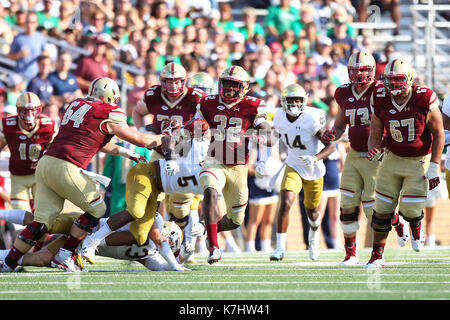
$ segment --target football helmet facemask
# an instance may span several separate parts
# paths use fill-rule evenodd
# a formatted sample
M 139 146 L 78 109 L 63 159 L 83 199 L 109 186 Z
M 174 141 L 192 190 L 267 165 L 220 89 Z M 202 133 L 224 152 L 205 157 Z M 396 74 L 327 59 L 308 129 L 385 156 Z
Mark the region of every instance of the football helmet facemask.
M 107 77 L 102 77 L 100 78 L 94 79 L 90 85 L 87 96 L 87 99 L 94 101 L 101 101 L 105 103 L 109 104 L 113 106 L 118 106 L 120 99 L 120 90 L 118 84 L 114 80 Z
M 359 51 L 361 52 L 356 52 L 351 55 L 348 61 L 348 73 L 351 84 L 357 87 L 363 87 L 367 85 L 373 81 L 375 77 L 375 68 L 376 64 L 375 60 L 371 54 L 364 51 Z
M 160 76 L 160 80 L 163 93 L 170 97 L 177 97 L 183 94 L 185 87 L 187 74 L 185 68 L 181 65 L 175 62 L 171 62 L 164 67 L 161 71 Z
M 394 59 L 387 64 L 384 71 L 383 78 L 384 87 L 385 87 L 388 94 L 392 96 L 398 96 L 408 91 L 411 87 L 413 83 L 414 79 L 414 73 L 411 64 L 406 61 L 402 59 Z
M 302 86 L 298 84 L 291 84 L 286 87 L 282 90 L 281 97 L 281 104 L 285 112 L 289 115 L 296 117 L 300 115 L 305 109 L 308 99 L 308 95 Z
M 249 90 L 250 80 L 248 73 L 242 67 L 238 66 L 231 66 L 224 71 L 219 78 L 219 94 L 223 102 L 228 103 L 236 103 L 242 100 Z
M 16 104 L 18 116 L 23 125 L 27 127 L 34 127 L 41 112 L 41 102 L 39 98 L 35 93 L 31 92 L 26 92 L 17 97 Z
M 214 94 L 215 88 L 214 78 L 207 73 L 205 72 L 200 72 L 195 74 L 189 79 L 189 87 L 201 89 L 203 91 L 208 95 Z
M 177 252 L 181 247 L 182 242 L 183 238 L 183 233 L 180 227 L 173 221 L 164 221 L 164 226 L 162 232 L 161 231 L 162 236 L 166 238 L 169 242 L 172 252 Z

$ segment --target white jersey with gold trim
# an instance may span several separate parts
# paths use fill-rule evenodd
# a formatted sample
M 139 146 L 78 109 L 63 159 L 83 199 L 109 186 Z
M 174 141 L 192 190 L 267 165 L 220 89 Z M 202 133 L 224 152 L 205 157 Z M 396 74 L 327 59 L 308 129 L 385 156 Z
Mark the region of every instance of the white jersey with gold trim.
M 324 111 L 313 107 L 307 107 L 293 123 L 288 120 L 286 112 L 282 108 L 276 109 L 273 121 L 275 129 L 281 134 L 281 138 L 288 148 L 288 155 L 286 160 L 286 164 L 296 170 L 301 177 L 307 180 L 315 180 L 324 176 L 326 169 L 322 160 L 316 162 L 313 167 L 303 167 L 298 157 L 307 155 L 312 156 L 316 155 L 324 146 L 316 136 L 316 133 L 325 126 L 326 116 Z

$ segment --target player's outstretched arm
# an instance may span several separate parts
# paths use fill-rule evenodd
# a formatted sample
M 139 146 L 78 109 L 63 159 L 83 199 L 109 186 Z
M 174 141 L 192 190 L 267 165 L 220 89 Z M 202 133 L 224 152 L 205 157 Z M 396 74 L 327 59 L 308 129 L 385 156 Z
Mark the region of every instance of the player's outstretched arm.
M 150 148 L 154 148 L 161 145 L 164 135 L 158 135 L 142 133 L 136 130 L 131 128 L 127 124 L 108 122 L 107 125 L 108 132 L 115 135 L 119 138 L 137 146 L 142 147 Z
M 376 161 L 379 160 L 382 154 L 382 137 L 384 129 L 383 123 L 373 112 L 371 118 L 370 130 L 370 134 L 368 140 L 368 154 L 367 159 Z
M 271 127 L 267 121 L 265 121 L 260 123 L 256 126 L 257 132 L 256 131 L 256 136 L 260 137 L 261 143 L 262 141 L 264 145 L 268 146 L 272 146 L 276 144 L 280 137 L 280 136 L 279 132 L 275 129 Z
M 330 141 L 336 141 L 340 139 L 345 131 L 346 127 L 345 118 L 343 113 L 341 109 L 339 107 L 338 111 L 333 127 L 330 129 L 323 130 L 321 141 L 323 142 L 326 141 L 332 142 Z
M 331 142 L 332 141 L 326 141 L 322 139 L 323 133 L 325 129 L 326 128 L 323 128 L 316 133 L 316 136 L 325 146 L 322 150 L 315 155 L 317 161 L 323 159 L 325 159 L 333 153 L 336 149 L 336 144 Z

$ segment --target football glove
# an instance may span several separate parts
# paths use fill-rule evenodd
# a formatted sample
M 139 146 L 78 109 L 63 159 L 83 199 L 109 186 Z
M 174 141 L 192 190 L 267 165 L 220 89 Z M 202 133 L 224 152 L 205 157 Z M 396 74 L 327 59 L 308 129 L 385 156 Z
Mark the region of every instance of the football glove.
M 440 169 L 440 165 L 434 162 L 430 162 L 430 165 L 426 173 L 426 178 L 428 179 L 429 185 L 429 190 L 431 190 L 435 188 L 439 185 L 440 181 L 439 173 Z
M 379 150 L 377 148 L 373 147 L 368 153 L 366 157 L 368 159 L 372 161 L 379 161 L 382 157 L 384 155 L 384 151 L 383 149 Z
M 304 155 L 299 157 L 300 163 L 302 166 L 307 167 L 313 167 L 314 165 L 317 161 L 317 157 L 315 156 Z
M 336 131 L 335 130 L 331 131 L 330 129 L 326 129 L 323 133 L 321 139 L 322 137 L 322 141 L 326 142 L 330 142 L 334 140 L 335 138 Z
M 165 135 L 172 136 L 174 131 L 180 129 L 181 125 L 176 120 L 172 119 L 164 119 L 161 123 L 161 129 L 162 127 L 161 133 Z
M 175 160 L 167 160 L 165 164 L 164 170 L 165 174 L 169 176 L 173 176 L 177 174 L 178 173 L 180 169 L 179 166 Z
M 198 222 L 200 223 L 195 223 L 192 227 L 191 232 L 191 236 L 194 237 L 198 237 L 204 235 L 204 234 L 206 230 L 205 226 L 203 222 Z

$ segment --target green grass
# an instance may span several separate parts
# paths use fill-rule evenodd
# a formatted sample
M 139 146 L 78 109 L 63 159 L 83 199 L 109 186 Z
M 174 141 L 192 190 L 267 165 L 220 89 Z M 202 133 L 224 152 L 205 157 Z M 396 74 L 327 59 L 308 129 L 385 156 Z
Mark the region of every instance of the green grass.
M 370 249 L 361 249 L 360 258 L 362 265 L 353 267 L 337 267 L 344 255 L 343 251 L 333 250 L 322 250 L 318 261 L 310 261 L 307 251 L 289 251 L 281 262 L 269 262 L 269 254 L 259 253 L 223 254 L 221 262 L 213 266 L 207 265 L 205 256 L 197 256 L 198 263 L 190 266 L 193 272 L 150 272 L 138 263 L 99 257 L 94 266 L 88 266 L 89 272 L 74 274 L 68 273 L 55 269 L 26 267 L 24 273 L 0 274 L 0 300 L 15 299 L 109 299 L 206 300 L 314 300 L 318 299 L 337 300 L 384 299 L 382 300 L 450 299 L 450 247 L 426 249 L 419 253 L 414 252 L 410 248 L 386 249 L 385 254 L 386 268 L 374 271 L 365 270 L 362 266 L 369 260 Z

